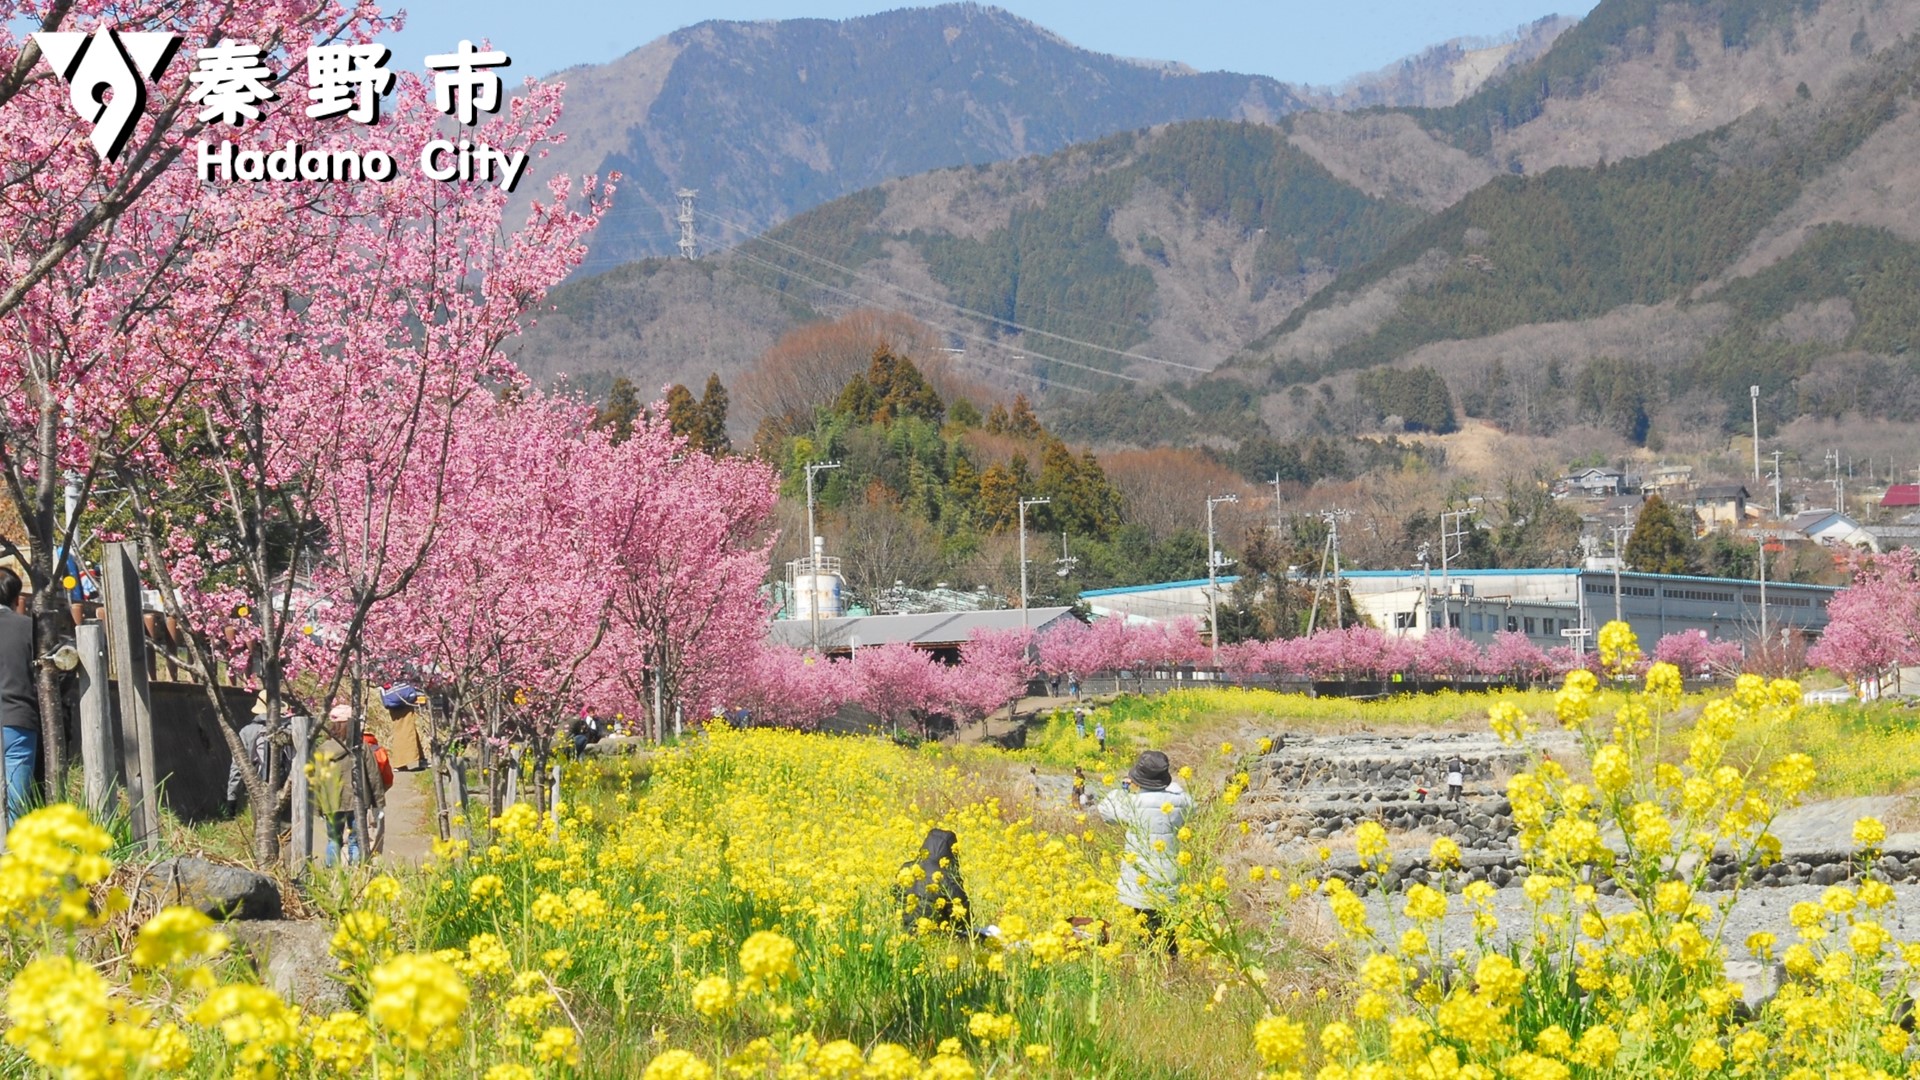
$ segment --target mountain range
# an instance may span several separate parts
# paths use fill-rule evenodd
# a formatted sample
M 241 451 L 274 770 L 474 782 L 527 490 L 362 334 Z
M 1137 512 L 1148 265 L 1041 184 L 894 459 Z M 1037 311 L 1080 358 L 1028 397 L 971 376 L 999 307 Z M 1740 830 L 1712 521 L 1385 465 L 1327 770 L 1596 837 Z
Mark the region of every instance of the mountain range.
M 882 175 L 972 146 L 970 163 L 889 178 L 805 209 L 807 195 L 781 195 L 800 136 L 730 142 L 735 177 L 760 146 L 763 194 L 699 225 L 781 223 L 708 258 L 632 261 L 560 289 L 554 314 L 524 337 L 520 361 L 533 375 L 628 373 L 644 386 L 738 371 L 784 330 L 814 316 L 870 305 L 922 317 L 978 375 L 1047 396 L 1068 433 L 1102 442 L 1393 428 L 1406 410 L 1391 386 L 1439 386 L 1458 412 L 1524 431 L 1585 424 L 1635 442 L 1722 431 L 1759 384 L 1768 425 L 1849 415 L 1920 421 L 1910 346 L 1920 328 L 1920 185 L 1909 165 L 1920 144 L 1912 97 L 1920 0 L 1604 0 L 1576 25 L 1541 22 L 1476 75 L 1460 73 L 1478 50 L 1454 45 L 1337 91 L 1310 91 L 1242 76 L 1197 76 L 1084 53 L 998 10 L 964 6 L 874 16 L 883 23 L 705 24 L 664 41 L 726 42 L 753 78 L 801 77 L 800 89 L 734 112 L 763 134 L 789 122 L 823 145 L 856 146 L 848 116 L 878 107 L 858 72 L 885 36 L 941 84 L 955 66 L 1025 74 L 996 90 L 1002 111 L 932 93 L 946 111 L 914 115 L 907 134 L 851 155 Z M 1112 89 L 1102 102 L 1012 125 L 1006 103 L 1050 85 Z M 1439 373 L 1440 380 L 1359 377 L 1371 370 Z M 598 260 L 628 242 L 610 234 L 594 251 Z M 968 36 L 983 40 L 974 59 L 954 58 Z
M 1336 90 L 1317 90 L 1255 75 L 1196 71 L 1183 64 L 1125 59 L 1084 50 L 1002 9 L 960 2 L 842 20 L 708 21 L 672 33 L 607 64 L 571 68 L 554 76 L 566 85 L 565 143 L 543 165 L 549 172 L 623 174 L 615 212 L 596 233 L 589 271 L 676 250 L 676 190 L 696 189 L 710 245 L 729 246 L 814 206 L 895 178 L 946 167 L 983 164 L 1053 151 L 1123 131 L 1191 119 L 1241 119 L 1264 123 L 1315 106 L 1449 104 L 1490 76 L 1541 52 L 1569 20 L 1547 18 L 1499 40 L 1448 42 Z

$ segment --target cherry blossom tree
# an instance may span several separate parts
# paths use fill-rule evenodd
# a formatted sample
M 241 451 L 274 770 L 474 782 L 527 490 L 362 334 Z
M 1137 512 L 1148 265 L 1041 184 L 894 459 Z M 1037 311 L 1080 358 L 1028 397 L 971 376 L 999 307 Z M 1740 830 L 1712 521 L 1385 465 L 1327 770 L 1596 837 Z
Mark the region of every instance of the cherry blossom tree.
M 1553 669 L 1547 654 L 1523 634 L 1516 631 L 1504 631 L 1495 635 L 1493 642 L 1487 647 L 1483 670 L 1488 674 L 1505 677 L 1521 683 L 1537 682 L 1546 678 Z
M 949 683 L 941 664 L 930 654 L 901 641 L 859 650 L 852 662 L 858 687 L 856 700 L 896 733 L 902 732 L 909 721 L 915 722 L 924 736 L 931 733 L 931 718 L 943 711 L 949 700 Z
M 1443 676 L 1450 679 L 1458 679 L 1480 673 L 1485 662 L 1485 656 L 1476 644 L 1462 633 L 1451 629 L 1444 628 L 1429 633 L 1420 639 L 1412 651 L 1412 670 L 1423 676 Z
M 1835 595 L 1828 607 L 1829 624 L 1807 657 L 1809 663 L 1830 668 L 1855 685 L 1880 678 L 1905 666 L 1920 664 L 1920 551 L 1905 547 L 1879 556 L 1859 556 L 1854 564 L 1852 584 Z
M 1025 695 L 1028 684 L 1036 673 L 1036 667 L 1030 659 L 1032 635 L 1028 630 L 1013 629 L 1002 631 L 977 631 L 961 646 L 959 663 L 948 668 L 946 673 L 949 687 L 948 704 L 956 719 L 968 721 L 979 720 Z
M 1704 630 L 1692 629 L 1664 635 L 1657 643 L 1651 657 L 1652 661 L 1675 664 L 1686 677 L 1708 677 L 1738 673 L 1744 658 L 1744 652 L 1738 642 L 1711 640 Z
M 285 681 L 296 663 L 312 663 L 328 704 L 354 668 L 370 613 L 405 590 L 438 536 L 447 508 L 445 477 L 462 421 L 519 380 L 499 348 L 583 253 L 582 240 L 604 205 L 604 192 L 587 184 L 585 212 L 569 206 L 573 186 L 556 177 L 519 229 L 505 229 L 506 194 L 490 184 L 434 182 L 404 170 L 390 183 L 193 184 L 172 200 L 145 199 L 113 231 L 134 263 L 153 249 L 156 229 L 190 255 L 151 275 L 168 299 L 131 327 L 103 319 L 110 293 L 94 287 L 79 293 L 93 339 L 75 355 L 103 352 L 114 380 L 97 387 L 75 419 L 84 452 L 130 494 L 135 512 L 127 528 L 140 541 L 150 575 L 216 708 L 229 709 L 212 678 L 222 666 L 252 666 L 278 716 Z M 438 134 L 442 120 L 419 80 L 402 76 L 391 115 L 376 125 L 335 131 L 336 140 L 404 156 Z M 494 146 L 537 154 L 555 137 L 559 89 L 531 88 L 479 131 Z M 326 643 L 294 634 L 304 617 L 292 600 L 302 573 L 335 604 L 341 633 Z M 229 715 L 228 738 L 255 809 L 257 853 L 271 855 L 274 790 L 254 773 L 233 731 L 243 718 Z M 191 237 L 165 232 L 179 215 L 197 224 Z
M 210 43 L 245 40 L 276 54 L 287 45 L 363 41 L 386 26 L 372 6 L 283 0 L 192 0 L 163 4 L 123 4 L 106 0 L 0 1 L 0 144 L 6 147 L 7 166 L 0 177 L 0 396 L 0 471 L 30 544 L 22 560 L 34 582 L 37 631 L 50 642 L 70 631 L 56 553 L 74 546 L 54 508 L 69 474 L 78 474 L 83 492 L 92 487 L 95 463 L 72 411 L 90 405 L 105 413 L 107 429 L 121 423 L 137 428 L 151 415 L 99 409 L 104 402 L 124 403 L 125 397 L 101 391 L 102 378 L 125 382 L 129 332 L 157 311 L 171 311 L 193 275 L 181 269 L 227 239 L 242 245 L 278 235 L 270 228 L 251 238 L 211 231 L 193 168 L 178 159 L 207 130 L 190 98 L 189 64 L 177 61 L 152 78 L 166 54 L 162 36 L 173 36 L 188 57 Z M 51 662 L 43 662 L 38 682 L 48 783 L 56 789 L 65 773 L 61 703 Z M 258 124 L 262 137 L 276 146 L 313 128 L 302 109 L 287 109 Z M 303 97 L 303 73 L 289 72 L 288 90 Z M 92 116 L 76 111 L 90 99 L 98 103 Z

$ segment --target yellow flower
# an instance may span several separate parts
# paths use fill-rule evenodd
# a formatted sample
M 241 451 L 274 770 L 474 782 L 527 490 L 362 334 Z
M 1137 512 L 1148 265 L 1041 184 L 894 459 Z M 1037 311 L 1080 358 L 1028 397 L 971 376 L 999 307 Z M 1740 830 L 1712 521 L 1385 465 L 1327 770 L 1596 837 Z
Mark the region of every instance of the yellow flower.
M 497 875 L 489 873 L 476 877 L 471 883 L 468 890 L 470 899 L 476 903 L 485 903 L 501 896 L 504 889 L 504 881 Z
M 1305 1050 L 1306 1042 L 1306 1030 L 1304 1025 L 1282 1017 L 1268 1016 L 1257 1022 L 1253 1031 L 1254 1046 L 1268 1066 L 1279 1066 L 1289 1063 Z
M 1355 834 L 1355 843 L 1358 856 L 1363 865 L 1384 859 L 1388 849 L 1388 839 L 1385 829 L 1379 822 L 1370 820 L 1361 823 L 1357 828 Z
M 223 952 L 231 941 L 227 935 L 213 930 L 213 920 L 200 911 L 178 906 L 171 906 L 161 910 L 141 928 L 130 957 L 133 966 L 144 968 L 159 968 L 211 958 Z
M 709 1019 L 717 1018 L 729 1011 L 733 1003 L 733 989 L 728 979 L 721 975 L 709 975 L 698 982 L 692 990 L 691 1001 L 696 1012 Z
M 971 1015 L 968 1026 L 969 1033 L 984 1044 L 1003 1043 L 1011 1040 L 1018 1031 L 1014 1018 L 1010 1013 L 998 1015 L 991 1012 L 980 1012 Z
M 748 979 L 751 988 L 765 987 L 776 990 L 783 980 L 797 977 L 797 947 L 791 939 L 772 931 L 760 931 L 749 936 L 739 949 L 739 962 Z
M 1325 1053 L 1330 1056 L 1342 1056 L 1352 1051 L 1357 1045 L 1357 1037 L 1352 1027 L 1340 1021 L 1333 1021 L 1325 1025 L 1320 1031 L 1320 1042 Z
M 542 1062 L 577 1067 L 581 1059 L 581 1052 L 577 1044 L 575 1032 L 569 1027 L 550 1027 L 543 1032 L 533 1048 L 536 1058 Z
M 1456 842 L 1447 837 L 1443 836 L 1435 839 L 1430 846 L 1428 858 L 1431 867 L 1437 869 L 1455 868 L 1459 866 L 1461 861 L 1461 852 Z
M 1641 656 L 1636 637 L 1629 624 L 1623 621 L 1610 621 L 1601 628 L 1598 637 L 1599 650 L 1602 664 L 1615 673 L 1625 673 L 1639 662 Z
M 1862 817 L 1854 822 L 1852 833 L 1855 846 L 1869 850 L 1875 850 L 1883 845 L 1887 836 L 1886 827 L 1875 817 Z
M 373 1053 L 373 1035 L 364 1017 L 352 1012 L 337 1012 L 315 1026 L 308 1040 L 310 1050 L 316 1063 L 340 1075 L 355 1074 Z
M 1436 920 L 1445 916 L 1448 905 L 1445 894 L 1423 884 L 1415 884 L 1408 889 L 1405 913 L 1409 918 L 1422 921 Z
M 434 957 L 404 953 L 376 967 L 370 975 L 371 997 L 369 1012 L 375 1024 L 415 1052 L 436 1049 L 456 1043 L 461 1038 L 457 1025 L 469 1001 L 468 989 L 452 966 Z
M 714 1073 L 712 1068 L 702 1059 L 684 1050 L 675 1049 L 666 1051 L 653 1059 L 644 1070 L 642 1080 L 712 1080 Z
M 1609 743 L 1598 750 L 1593 758 L 1592 769 L 1596 785 L 1603 792 L 1610 795 L 1616 794 L 1625 789 L 1632 781 L 1632 773 L 1628 757 L 1624 749 L 1616 744 Z
M 872 1080 L 916 1080 L 920 1070 L 920 1062 L 912 1053 L 897 1044 L 881 1043 L 868 1052 L 866 1075 Z

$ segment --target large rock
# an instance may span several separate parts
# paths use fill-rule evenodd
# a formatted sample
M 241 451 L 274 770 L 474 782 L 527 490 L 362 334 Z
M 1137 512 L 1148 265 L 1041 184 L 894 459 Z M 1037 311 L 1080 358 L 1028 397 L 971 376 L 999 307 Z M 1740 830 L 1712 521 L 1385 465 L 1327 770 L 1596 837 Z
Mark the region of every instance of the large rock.
M 261 982 L 310 1014 L 324 1017 L 351 1007 L 345 986 L 332 975 L 339 967 L 330 954 L 331 927 L 323 920 L 239 922 L 225 928 L 235 940 L 236 948 L 250 959 Z
M 178 857 L 155 864 L 143 876 L 142 889 L 166 904 L 191 907 L 217 919 L 279 919 L 282 915 L 282 899 L 278 885 L 268 876 L 238 867 L 193 857 Z

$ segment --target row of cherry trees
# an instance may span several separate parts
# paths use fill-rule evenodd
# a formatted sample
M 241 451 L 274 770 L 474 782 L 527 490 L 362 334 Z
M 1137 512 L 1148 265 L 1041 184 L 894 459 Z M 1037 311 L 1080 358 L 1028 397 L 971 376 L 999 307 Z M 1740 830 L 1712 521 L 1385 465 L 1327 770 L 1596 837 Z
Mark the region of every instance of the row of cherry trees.
M 218 671 L 246 670 L 280 716 L 290 681 L 310 680 L 324 710 L 377 646 L 432 671 L 456 663 L 448 654 L 422 652 L 441 548 L 473 542 L 465 533 L 519 528 L 480 509 L 528 510 L 471 487 L 473 459 L 498 460 L 523 433 L 550 429 L 590 447 L 582 419 L 527 391 L 501 348 L 579 259 L 608 189 L 559 177 L 509 223 L 506 194 L 490 183 L 434 181 L 404 166 L 387 183 L 200 181 L 190 158 L 200 137 L 268 151 L 291 143 L 410 161 L 447 126 L 422 79 L 401 70 L 378 124 L 308 118 L 305 49 L 314 43 L 371 41 L 390 27 L 371 6 L 319 0 L 188 0 L 166 4 L 0 2 L 0 260 L 6 264 L 0 295 L 0 469 L 28 536 L 41 634 L 51 640 L 66 629 L 57 550 L 130 538 L 216 709 L 235 709 L 213 686 Z M 125 150 L 109 161 L 98 154 L 66 83 L 40 56 L 29 30 L 173 32 L 183 56 L 150 85 Z M 275 76 L 276 101 L 243 127 L 208 126 L 189 97 L 194 53 L 222 40 L 258 44 Z M 558 139 L 559 87 L 530 87 L 469 134 L 478 141 L 539 157 Z M 234 734 L 244 717 L 228 715 L 227 742 L 242 764 L 261 857 L 272 855 L 274 808 L 286 798 L 285 778 L 255 775 Z M 55 679 L 49 663 L 41 675 L 47 777 L 55 784 L 65 772 Z M 70 481 L 81 488 L 80 536 L 55 516 L 55 502 Z M 604 616 L 642 627 L 659 618 L 631 595 Z M 536 579 L 567 572 L 523 547 L 518 571 Z M 625 566 L 659 555 L 633 543 L 609 556 Z M 647 638 L 655 669 L 670 671 L 672 646 Z M 137 104 L 121 94 L 108 103 L 106 121 Z
M 1368 626 L 1324 630 L 1302 638 L 1236 643 L 1221 648 L 1221 668 L 1232 676 L 1260 675 L 1289 680 L 1384 679 L 1399 675 L 1425 679 L 1483 677 L 1533 682 L 1598 662 L 1592 653 L 1583 656 L 1565 646 L 1543 651 L 1520 633 L 1501 633 L 1484 649 L 1457 632 L 1443 631 L 1418 638 L 1399 637 Z M 1192 620 L 1171 624 L 1127 624 L 1121 619 L 1104 619 L 1087 626 L 1071 624 L 1049 632 L 1038 645 L 1041 668 L 1051 672 L 1133 671 L 1207 663 L 1208 653 Z M 1738 669 L 1743 655 L 1738 643 L 1713 641 L 1697 631 L 1683 631 L 1660 639 L 1651 658 L 1676 663 L 1688 676 L 1704 676 Z
M 980 632 L 961 646 L 958 663 L 946 664 L 929 653 L 901 642 L 862 649 L 849 659 L 832 660 L 773 645 L 759 650 L 751 666 L 740 668 L 725 690 L 728 711 L 746 710 L 752 723 L 811 728 L 850 703 L 864 708 L 896 731 L 915 727 L 926 733 L 936 717 L 959 722 L 977 721 L 1024 695 L 1035 672 L 1028 631 Z

